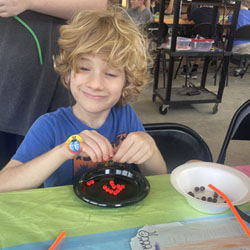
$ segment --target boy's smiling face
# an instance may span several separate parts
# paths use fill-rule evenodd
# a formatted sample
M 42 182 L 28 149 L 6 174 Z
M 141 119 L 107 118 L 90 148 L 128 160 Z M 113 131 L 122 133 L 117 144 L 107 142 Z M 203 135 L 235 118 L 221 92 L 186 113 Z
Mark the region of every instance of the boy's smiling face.
M 108 114 L 110 110 L 119 100 L 121 96 L 122 90 L 125 84 L 125 74 L 124 69 L 115 69 L 111 67 L 100 57 L 96 55 L 83 55 L 79 62 L 79 73 L 71 72 L 70 87 L 72 94 L 76 101 L 75 109 L 77 109 L 77 113 L 82 115 L 91 114 L 95 114 L 102 115 Z

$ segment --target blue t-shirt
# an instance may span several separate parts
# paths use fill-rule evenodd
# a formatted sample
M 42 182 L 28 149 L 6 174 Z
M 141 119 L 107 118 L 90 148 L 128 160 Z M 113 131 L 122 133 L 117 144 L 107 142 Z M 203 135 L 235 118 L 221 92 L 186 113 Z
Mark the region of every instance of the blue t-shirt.
M 191 11 L 187 14 L 188 20 L 192 20 L 196 23 L 194 24 L 207 23 L 212 23 L 213 13 L 214 9 L 213 8 L 205 7 L 202 7 L 195 9 Z M 219 21 L 219 13 L 218 11 L 216 23 L 217 22 Z
M 17 160 L 23 163 L 27 162 L 47 152 L 56 146 L 65 142 L 72 134 L 78 134 L 84 130 L 93 130 L 92 128 L 87 126 L 83 123 L 74 115 L 71 107 L 66 108 L 59 108 L 57 111 L 43 115 L 37 119 L 28 132 L 23 142 L 18 149 L 16 153 L 11 159 Z M 120 143 L 130 132 L 139 131 L 145 131 L 141 123 L 134 110 L 128 104 L 123 107 L 113 107 L 103 125 L 99 128 L 94 130 L 107 138 L 115 149 Z M 69 160 L 64 163 L 44 182 L 44 186 L 47 187 L 73 184 L 72 183 L 73 177 L 73 170 L 76 171 L 81 167 L 86 170 L 89 166 L 93 167 L 94 162 L 91 162 L 89 158 L 81 157 L 77 157 L 77 159 Z
M 237 27 L 236 25 L 236 30 L 238 30 L 241 26 L 248 25 L 250 24 L 250 11 L 245 9 L 241 9 L 239 13 Z M 236 40 L 235 38 L 233 45 L 233 46 L 246 43 L 250 43 L 250 40 Z M 231 14 L 228 18 L 228 22 L 231 23 L 232 21 L 233 14 Z

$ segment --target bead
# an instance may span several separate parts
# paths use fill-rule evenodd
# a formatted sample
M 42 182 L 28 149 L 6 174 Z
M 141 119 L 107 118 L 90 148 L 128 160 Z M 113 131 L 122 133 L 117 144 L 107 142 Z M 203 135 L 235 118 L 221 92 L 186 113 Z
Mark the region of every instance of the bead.
M 215 192 L 213 196 L 214 198 L 218 198 L 218 194 Z
M 194 193 L 192 192 L 188 192 L 189 195 L 193 197 L 194 197 Z
M 207 200 L 208 202 L 212 202 L 212 197 L 208 197 Z

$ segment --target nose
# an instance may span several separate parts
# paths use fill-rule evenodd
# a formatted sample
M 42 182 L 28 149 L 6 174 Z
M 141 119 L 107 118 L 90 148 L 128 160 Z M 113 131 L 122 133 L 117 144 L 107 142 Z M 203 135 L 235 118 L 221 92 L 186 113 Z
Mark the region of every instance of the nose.
M 104 87 L 103 83 L 103 79 L 101 75 L 102 74 L 100 74 L 94 73 L 90 75 L 92 76 L 88 79 L 88 87 L 96 90 L 102 90 Z

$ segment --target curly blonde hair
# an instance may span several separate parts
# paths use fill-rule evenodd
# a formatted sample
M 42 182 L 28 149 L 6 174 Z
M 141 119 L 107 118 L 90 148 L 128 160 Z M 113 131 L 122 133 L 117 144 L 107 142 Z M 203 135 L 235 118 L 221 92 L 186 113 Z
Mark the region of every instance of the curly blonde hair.
M 142 86 L 147 83 L 148 79 L 148 69 L 147 71 L 149 56 L 146 44 L 146 37 L 142 32 L 126 14 L 123 10 L 117 9 L 101 11 L 95 10 L 81 11 L 70 21 L 65 25 L 61 26 L 60 31 L 60 36 L 58 41 L 60 46 L 60 54 L 54 60 L 54 66 L 56 71 L 60 74 L 63 83 L 69 90 L 70 84 L 70 74 L 72 69 L 75 73 L 79 72 L 79 61 L 82 55 L 87 54 L 93 54 L 99 56 L 109 64 L 112 68 L 123 68 L 125 72 L 126 80 L 118 105 L 122 105 L 132 100 L 139 95 Z

